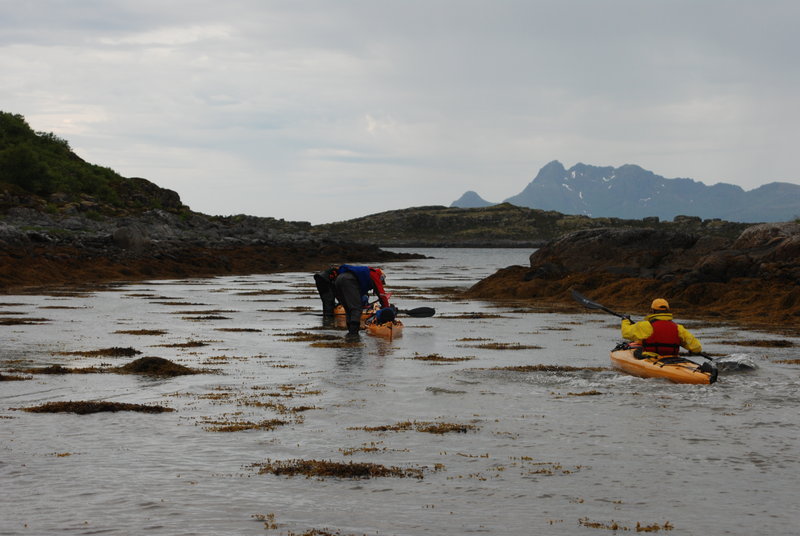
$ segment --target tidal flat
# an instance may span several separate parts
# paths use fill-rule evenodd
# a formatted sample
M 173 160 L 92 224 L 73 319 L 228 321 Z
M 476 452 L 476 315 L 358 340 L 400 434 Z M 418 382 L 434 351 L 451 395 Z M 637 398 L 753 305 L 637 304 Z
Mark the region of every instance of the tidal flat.
M 733 324 L 685 322 L 712 355 L 745 358 L 758 366 L 755 370 L 725 370 L 714 385 L 683 385 L 625 375 L 610 368 L 609 351 L 619 340 L 618 319 L 604 314 L 564 312 L 534 304 L 460 299 L 459 292 L 500 267 L 526 263 L 530 249 L 423 249 L 428 258 L 383 264 L 392 301 L 402 308 L 435 307 L 438 314 L 429 318 L 403 317 L 404 335 L 391 341 L 364 335 L 357 342 L 344 342 L 344 332 L 322 320 L 311 272 L 107 284 L 100 287 L 0 296 L 1 339 L 0 354 L 0 535 L 59 534 L 415 535 L 420 534 L 574 535 L 640 531 L 677 534 L 796 534 L 795 494 L 800 471 L 800 337 L 745 330 Z M 183 367 L 193 374 L 153 374 L 136 362 Z M 101 409 L 93 413 L 24 411 L 40 407 Z M 42 373 L 52 366 L 68 373 Z

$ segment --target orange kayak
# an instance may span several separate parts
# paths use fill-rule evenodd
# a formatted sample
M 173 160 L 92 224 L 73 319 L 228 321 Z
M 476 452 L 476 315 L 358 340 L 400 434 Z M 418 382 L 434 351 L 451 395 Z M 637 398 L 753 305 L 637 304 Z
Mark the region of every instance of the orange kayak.
M 645 355 L 642 359 L 638 359 L 635 354 L 635 349 L 623 343 L 613 350 L 610 355 L 613 366 L 623 371 L 636 376 L 648 378 L 665 378 L 675 383 L 698 384 L 710 384 L 715 382 L 717 378 L 717 371 L 716 366 L 709 362 L 701 365 L 680 356 L 668 357 L 649 357 Z
M 334 309 L 334 314 L 336 317 L 340 316 L 345 317 L 345 308 L 341 305 L 337 305 Z M 372 309 L 366 309 L 362 312 L 361 319 L 362 321 L 368 318 L 372 313 Z
M 383 337 L 390 339 L 401 336 L 403 329 L 403 323 L 399 321 L 395 320 L 390 322 L 386 322 L 381 324 L 371 323 L 366 323 L 366 332 L 372 335 Z
M 342 305 L 337 305 L 334 309 L 334 319 L 336 327 L 344 328 L 347 327 L 347 321 L 344 308 Z M 372 314 L 371 310 L 365 309 L 361 315 L 361 319 L 362 325 L 365 320 L 371 316 Z

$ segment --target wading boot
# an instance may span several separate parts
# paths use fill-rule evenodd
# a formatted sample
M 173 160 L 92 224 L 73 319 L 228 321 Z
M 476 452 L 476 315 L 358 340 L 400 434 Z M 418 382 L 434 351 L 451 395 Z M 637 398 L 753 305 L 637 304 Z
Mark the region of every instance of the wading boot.
M 360 339 L 359 330 L 360 326 L 359 323 L 348 323 L 348 332 L 345 337 L 346 340 L 351 341 Z

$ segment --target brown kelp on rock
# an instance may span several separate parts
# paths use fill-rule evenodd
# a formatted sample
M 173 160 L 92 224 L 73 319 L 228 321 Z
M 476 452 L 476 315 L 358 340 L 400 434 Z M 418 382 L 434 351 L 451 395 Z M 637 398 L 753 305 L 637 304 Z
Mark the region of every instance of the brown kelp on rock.
M 666 297 L 674 310 L 683 317 L 711 317 L 758 326 L 797 326 L 800 315 L 800 222 L 762 224 L 748 227 L 735 239 L 724 237 L 645 228 L 603 228 L 573 232 L 551 241 L 530 256 L 530 266 L 514 266 L 503 269 L 479 282 L 467 291 L 466 296 L 471 298 L 563 303 L 573 311 L 583 310 L 571 300 L 570 290 L 575 289 L 611 308 L 633 313 L 646 313 L 653 297 Z

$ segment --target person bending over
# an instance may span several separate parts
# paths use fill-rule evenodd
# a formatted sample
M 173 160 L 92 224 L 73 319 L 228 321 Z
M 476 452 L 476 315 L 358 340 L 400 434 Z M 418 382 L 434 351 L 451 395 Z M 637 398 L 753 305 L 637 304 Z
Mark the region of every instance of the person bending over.
M 362 307 L 362 296 L 368 295 L 372 290 L 377 296 L 382 308 L 389 307 L 389 301 L 383 286 L 385 279 L 383 271 L 379 268 L 344 264 L 339 267 L 339 272 L 334 282 L 334 286 L 336 298 L 344 306 L 346 317 L 349 337 L 357 337 L 360 328 Z
M 363 298 L 373 291 L 377 296 L 382 309 L 390 306 L 388 297 L 383 286 L 385 276 L 381 268 L 344 264 L 315 274 L 314 279 L 323 304 L 323 315 L 332 315 L 337 301 L 344 307 L 348 330 L 348 336 L 357 338 L 360 327 L 361 314 L 364 302 Z

